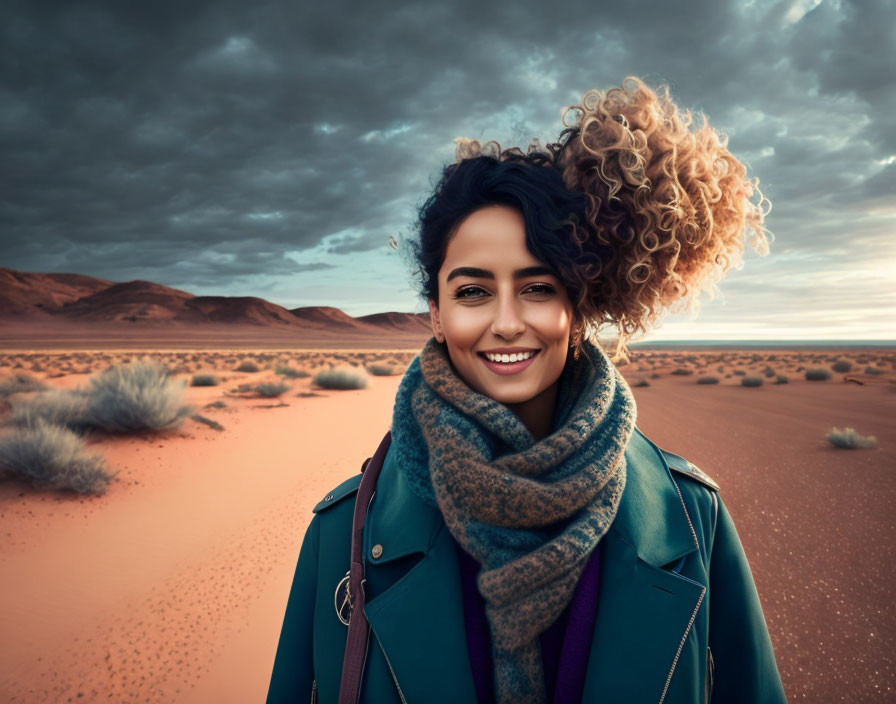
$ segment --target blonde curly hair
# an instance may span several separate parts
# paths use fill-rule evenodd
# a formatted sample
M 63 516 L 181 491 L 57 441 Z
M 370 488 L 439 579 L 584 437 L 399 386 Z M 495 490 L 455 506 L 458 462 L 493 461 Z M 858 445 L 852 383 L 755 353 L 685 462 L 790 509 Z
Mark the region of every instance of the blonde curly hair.
M 639 331 L 644 332 L 665 312 L 697 309 L 699 292 L 708 290 L 712 299 L 718 294 L 716 284 L 731 267 L 740 265 L 746 240 L 761 255 L 767 255 L 771 234 L 763 225 L 771 206 L 758 187 L 759 180 L 746 178 L 746 167 L 727 149 L 727 137 L 709 126 L 704 114 L 696 124 L 691 111 L 678 109 L 665 85 L 654 91 L 637 77 L 627 77 L 617 89 L 585 91 L 580 103 L 566 107 L 561 114 L 565 128 L 558 141 L 543 147 L 533 139 L 526 156 L 516 147 L 504 150 L 494 141 L 481 145 L 477 140 L 457 139 L 457 161 L 486 154 L 502 161 L 527 159 L 543 154 L 542 164 L 560 169 L 566 188 L 586 195 L 585 222 L 569 222 L 579 255 L 564 274 L 573 279 L 579 292 L 576 309 L 586 337 L 592 336 L 607 323 L 618 329 L 616 357 L 624 357 L 628 340 Z

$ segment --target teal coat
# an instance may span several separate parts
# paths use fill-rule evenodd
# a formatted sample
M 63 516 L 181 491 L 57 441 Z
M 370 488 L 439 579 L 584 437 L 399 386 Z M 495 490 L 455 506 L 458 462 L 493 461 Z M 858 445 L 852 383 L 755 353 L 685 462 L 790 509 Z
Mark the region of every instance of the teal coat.
M 614 522 L 605 536 L 598 608 L 582 701 L 608 704 L 763 703 L 786 702 L 757 591 L 737 531 L 713 481 L 681 457 L 660 450 L 636 429 L 626 450 L 627 481 Z M 368 513 L 365 535 L 367 615 L 371 632 L 360 702 L 373 704 L 450 702 L 476 704 L 476 693 L 468 656 L 459 571 L 453 540 L 439 512 L 420 500 L 409 488 L 390 451 L 386 457 Z M 267 700 L 269 704 L 318 701 L 324 704 L 337 702 L 347 629 L 337 618 L 333 592 L 349 567 L 353 498 L 362 476 L 356 475 L 329 493 L 316 507 L 302 546 L 286 610 Z

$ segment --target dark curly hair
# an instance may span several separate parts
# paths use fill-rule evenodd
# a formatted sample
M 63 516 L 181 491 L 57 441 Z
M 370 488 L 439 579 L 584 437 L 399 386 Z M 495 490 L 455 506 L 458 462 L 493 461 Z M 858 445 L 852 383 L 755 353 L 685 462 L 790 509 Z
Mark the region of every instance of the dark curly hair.
M 676 107 L 665 85 L 655 92 L 639 79 L 628 76 L 619 88 L 586 91 L 580 103 L 563 109 L 563 121 L 570 111 L 578 118 L 544 149 L 534 139 L 525 155 L 518 147 L 502 150 L 497 142 L 457 139 L 456 163 L 446 167 L 434 191 L 419 211 L 418 242 L 412 243 L 423 296 L 437 300 L 437 275 L 450 239 L 463 219 L 485 205 L 500 204 L 516 207 L 525 218 L 526 244 L 534 256 L 556 270 L 574 305 L 574 348 L 606 323 L 619 329 L 615 357 L 624 357 L 627 341 L 638 331 L 644 332 L 664 311 L 693 308 L 702 289 L 716 295 L 715 283 L 743 257 L 745 239 L 762 255 L 768 253 L 768 232 L 762 223 L 771 206 L 758 188 L 758 179 L 747 179 L 745 166 L 727 150 L 727 138 L 708 126 L 706 117 L 692 130 L 693 114 Z

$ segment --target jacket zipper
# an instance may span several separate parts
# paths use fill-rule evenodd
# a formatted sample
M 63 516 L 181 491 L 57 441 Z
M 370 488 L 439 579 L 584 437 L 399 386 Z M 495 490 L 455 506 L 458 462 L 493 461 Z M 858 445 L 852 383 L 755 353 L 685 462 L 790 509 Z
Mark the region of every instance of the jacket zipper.
M 316 679 L 312 681 L 311 698 L 310 700 L 311 704 L 317 704 L 318 699 L 317 694 L 317 690 Z
M 379 645 L 385 659 L 402 704 L 407 704 L 407 701 L 404 696 L 388 657 L 377 635 L 377 642 Z
M 707 675 L 706 698 L 706 703 L 709 704 L 711 697 L 713 687 L 714 671 L 714 663 L 711 651 L 708 645 L 707 650 Z
M 688 634 L 695 620 L 697 614 L 706 592 L 705 586 L 702 591 L 681 639 L 672 664 L 667 676 L 666 682 L 658 704 L 662 704 L 666 695 L 675 669 Z M 678 575 L 696 584 L 698 583 L 682 575 Z

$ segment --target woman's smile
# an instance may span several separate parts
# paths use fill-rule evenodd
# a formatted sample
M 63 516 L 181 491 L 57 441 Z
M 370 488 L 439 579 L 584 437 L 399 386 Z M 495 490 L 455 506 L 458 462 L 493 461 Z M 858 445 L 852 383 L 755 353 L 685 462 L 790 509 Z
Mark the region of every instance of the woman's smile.
M 478 353 L 487 367 L 496 374 L 505 375 L 510 375 L 519 373 L 526 369 L 535 359 L 540 350 L 522 350 L 518 352 L 495 351 L 481 352 Z

